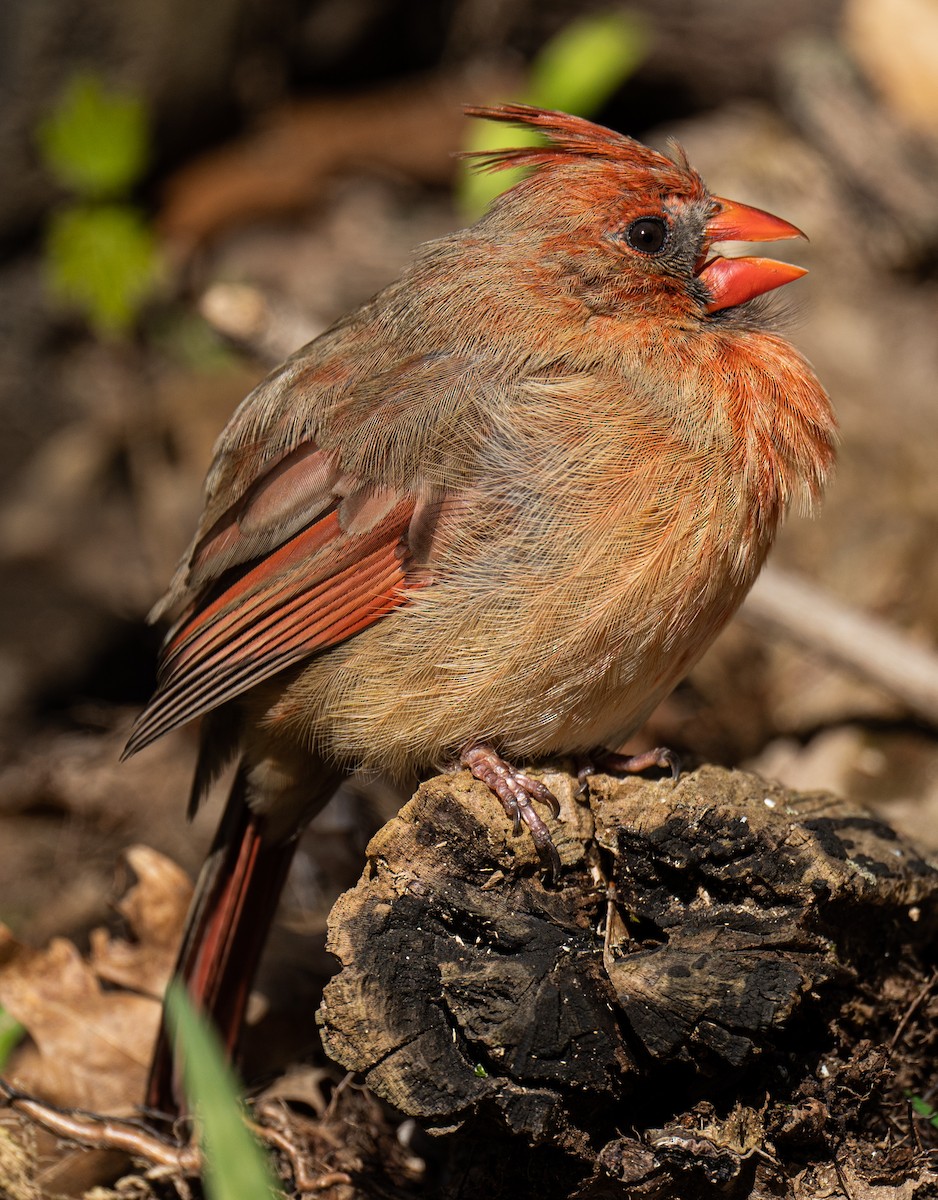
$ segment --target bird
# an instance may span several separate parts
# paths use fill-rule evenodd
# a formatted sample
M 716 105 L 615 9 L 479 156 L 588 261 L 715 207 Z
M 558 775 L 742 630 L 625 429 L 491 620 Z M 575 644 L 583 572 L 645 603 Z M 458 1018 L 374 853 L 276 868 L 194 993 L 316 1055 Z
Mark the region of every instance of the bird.
M 711 644 L 751 587 L 788 510 L 816 506 L 832 468 L 837 433 L 830 401 L 809 363 L 782 334 L 765 294 L 806 274 L 802 267 L 761 257 L 725 257 L 711 250 L 718 242 L 770 242 L 804 235 L 768 212 L 712 194 L 676 143 L 665 153 L 580 117 L 513 103 L 467 108 L 468 115 L 538 131 L 539 142 L 480 154 L 481 170 L 527 169 L 476 224 L 422 245 L 399 278 L 290 357 L 242 401 L 216 444 L 197 531 L 152 619 L 172 621 L 160 654 L 157 690 L 133 729 L 125 754 L 135 753 L 171 729 L 202 718 L 190 814 L 229 760 L 238 759 L 232 790 L 196 889 L 176 970 L 233 1055 L 256 965 L 302 828 L 354 771 L 407 779 L 451 765 L 465 767 L 496 794 L 518 830 L 526 825 L 547 867 L 560 868 L 545 812 L 557 814 L 552 792 L 521 768 L 532 761 L 622 747 Z M 178 1103 L 166 1033 L 160 1033 L 151 1068 L 146 1103 L 167 1112 Z M 623 760 L 627 770 L 670 759 L 657 751 Z

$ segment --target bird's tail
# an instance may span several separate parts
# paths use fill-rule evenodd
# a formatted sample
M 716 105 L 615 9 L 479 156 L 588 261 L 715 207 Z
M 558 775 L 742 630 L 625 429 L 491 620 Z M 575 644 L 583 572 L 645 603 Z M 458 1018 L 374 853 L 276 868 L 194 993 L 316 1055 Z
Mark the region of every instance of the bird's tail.
M 246 779 L 243 764 L 238 771 L 214 841 L 198 879 L 174 973 L 185 986 L 194 1005 L 212 1020 L 230 1057 L 234 1053 L 254 977 L 298 841 L 297 837 L 274 841 L 264 838 L 264 818 L 254 813 L 246 802 Z M 160 1027 L 151 1063 L 145 1099 L 146 1107 L 164 1113 L 177 1113 L 183 1105 L 174 1069 L 172 1049 L 164 1021 Z

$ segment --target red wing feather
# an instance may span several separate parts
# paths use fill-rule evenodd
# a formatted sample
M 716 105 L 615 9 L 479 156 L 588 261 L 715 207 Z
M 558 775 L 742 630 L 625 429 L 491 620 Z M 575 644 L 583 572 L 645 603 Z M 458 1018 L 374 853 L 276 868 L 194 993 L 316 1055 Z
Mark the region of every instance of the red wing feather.
M 338 513 L 334 511 L 298 534 L 231 583 L 218 597 L 184 617 L 166 644 L 157 691 L 136 724 L 124 753 L 129 756 L 172 728 L 185 723 L 323 649 L 347 639 L 402 603 L 407 571 L 405 537 L 416 505 L 411 498 L 401 501 L 371 528 L 353 535 L 342 529 Z

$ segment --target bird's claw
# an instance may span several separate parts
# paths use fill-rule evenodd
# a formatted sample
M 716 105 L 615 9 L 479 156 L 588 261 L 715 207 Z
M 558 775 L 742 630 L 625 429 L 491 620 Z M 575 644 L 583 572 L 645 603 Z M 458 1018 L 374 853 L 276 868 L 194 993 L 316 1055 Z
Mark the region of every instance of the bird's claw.
M 469 769 L 475 778 L 486 784 L 499 800 L 512 823 L 515 837 L 520 834 L 523 825 L 527 826 L 540 859 L 551 879 L 557 879 L 561 869 L 561 860 L 545 822 L 534 806 L 534 802 L 545 804 L 554 820 L 560 816 L 560 804 L 553 792 L 539 781 L 513 767 L 487 745 L 475 745 L 467 748 L 460 755 L 461 763 Z
M 603 749 L 599 750 L 581 765 L 577 772 L 581 793 L 586 790 L 588 778 L 600 768 L 612 774 L 636 774 L 653 767 L 669 770 L 674 784 L 679 780 L 682 768 L 679 756 L 668 747 L 658 747 L 632 756 L 624 755 Z

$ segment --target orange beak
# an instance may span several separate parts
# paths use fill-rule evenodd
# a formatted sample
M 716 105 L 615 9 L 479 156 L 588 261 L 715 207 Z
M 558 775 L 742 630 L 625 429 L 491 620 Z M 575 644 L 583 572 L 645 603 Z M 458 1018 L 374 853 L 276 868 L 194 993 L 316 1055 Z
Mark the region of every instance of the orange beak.
M 717 255 L 704 261 L 697 274 L 707 287 L 711 298 L 706 307 L 709 313 L 735 306 L 799 278 L 808 272 L 803 268 L 771 259 L 744 257 L 727 259 Z M 739 241 L 756 242 L 782 240 L 805 236 L 797 227 L 762 210 L 718 197 L 713 197 L 719 208 L 706 227 L 707 245 L 724 241 Z

